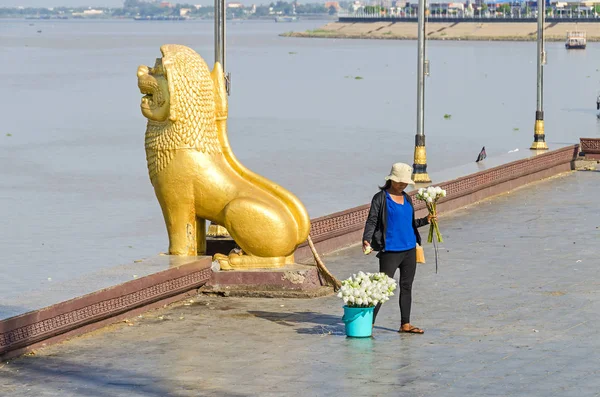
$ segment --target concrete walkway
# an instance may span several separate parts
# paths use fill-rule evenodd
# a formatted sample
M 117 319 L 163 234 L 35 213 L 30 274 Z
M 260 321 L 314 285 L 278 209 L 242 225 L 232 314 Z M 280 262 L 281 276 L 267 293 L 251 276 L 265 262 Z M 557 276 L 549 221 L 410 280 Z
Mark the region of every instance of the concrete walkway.
M 399 315 L 396 296 L 382 307 L 373 339 L 345 338 L 340 300 L 333 296 L 312 300 L 217 298 L 199 297 L 70 341 L 0 365 L 0 395 L 7 396 L 325 396 L 600 396 L 600 281 L 598 270 L 600 172 L 579 172 L 557 177 L 443 216 L 440 221 L 445 241 L 440 250 L 440 271 L 436 275 L 431 246 L 426 245 L 427 264 L 419 265 L 414 287 L 412 323 L 425 329 L 425 335 L 398 335 Z M 330 270 L 342 279 L 359 270 L 377 271 L 377 258 L 363 255 L 358 246 L 324 258 Z

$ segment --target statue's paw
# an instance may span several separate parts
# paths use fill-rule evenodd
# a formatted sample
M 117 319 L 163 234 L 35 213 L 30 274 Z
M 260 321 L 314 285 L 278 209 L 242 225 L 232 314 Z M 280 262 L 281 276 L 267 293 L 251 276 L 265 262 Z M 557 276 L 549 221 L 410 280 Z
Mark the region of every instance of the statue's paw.
M 230 263 L 229 257 L 230 256 L 218 253 L 213 256 L 213 261 L 218 261 L 220 269 L 221 270 L 234 270 Z
M 277 268 L 284 267 L 286 263 L 286 257 L 262 257 L 250 255 L 243 253 L 230 253 L 229 257 L 229 261 L 230 265 L 233 269 L 243 270 L 244 269 L 260 269 Z
M 228 255 L 220 254 L 215 254 L 213 257 L 213 261 L 218 261 L 220 266 L 220 270 L 239 270 L 260 269 L 277 268 L 284 267 L 286 264 L 293 263 L 293 255 L 286 257 L 262 257 L 249 255 L 238 249 L 233 249 Z

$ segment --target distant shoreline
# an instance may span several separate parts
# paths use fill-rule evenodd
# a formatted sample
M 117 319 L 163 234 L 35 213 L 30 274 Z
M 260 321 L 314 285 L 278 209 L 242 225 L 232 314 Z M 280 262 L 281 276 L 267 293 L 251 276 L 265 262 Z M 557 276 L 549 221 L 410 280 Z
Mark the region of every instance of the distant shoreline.
M 170 22 L 207 21 L 214 22 L 214 17 L 195 17 L 183 18 L 177 17 L 167 18 L 163 17 L 145 18 L 136 18 L 128 16 L 100 16 L 90 17 L 68 16 L 69 17 L 61 16 L 42 17 L 32 16 L 20 16 L 2 15 L 0 20 L 40 21 L 62 21 L 66 20 L 73 21 L 103 21 L 110 20 L 148 22 L 161 22 L 165 21 Z M 297 19 L 299 21 L 330 21 L 334 20 L 330 16 L 326 15 L 314 14 L 316 15 L 303 15 Z M 259 21 L 274 21 L 274 16 L 259 16 L 261 17 L 238 18 L 232 19 L 228 18 L 226 22 Z M 280 24 L 286 24 L 287 22 L 280 22 Z M 297 22 L 290 22 L 292 24 Z
M 427 40 L 478 41 L 537 41 L 537 23 L 480 23 L 476 22 L 444 23 L 440 22 L 427 24 Z M 355 23 L 331 22 L 318 29 L 302 32 L 287 32 L 279 35 L 285 37 L 318 38 L 353 39 L 406 40 L 417 40 L 417 23 L 411 22 L 402 23 L 378 22 L 359 22 Z M 547 23 L 545 29 L 545 40 L 551 42 L 561 42 L 565 41 L 567 31 L 573 31 L 578 30 L 587 32 L 587 42 L 600 42 L 600 23 Z

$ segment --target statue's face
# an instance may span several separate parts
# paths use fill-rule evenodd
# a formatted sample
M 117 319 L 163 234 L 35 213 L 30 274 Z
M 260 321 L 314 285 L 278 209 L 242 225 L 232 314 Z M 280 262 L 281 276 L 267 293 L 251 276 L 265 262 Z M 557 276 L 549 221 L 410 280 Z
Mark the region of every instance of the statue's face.
M 162 62 L 162 58 L 158 58 L 154 67 L 150 68 L 146 66 L 140 66 L 137 71 L 138 81 L 138 86 L 142 94 L 146 94 L 142 97 L 141 104 L 141 110 L 143 115 L 147 118 L 154 121 L 165 121 L 169 116 L 170 103 L 167 78 Z

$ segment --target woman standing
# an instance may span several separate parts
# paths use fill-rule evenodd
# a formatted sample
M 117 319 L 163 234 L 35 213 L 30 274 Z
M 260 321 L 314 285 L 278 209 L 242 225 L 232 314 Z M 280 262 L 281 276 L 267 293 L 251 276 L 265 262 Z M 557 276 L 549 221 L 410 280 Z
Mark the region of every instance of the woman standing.
M 376 255 L 379 259 L 380 271 L 393 278 L 397 269 L 400 269 L 400 288 L 399 301 L 401 316 L 401 325 L 398 332 L 403 332 L 421 334 L 425 332 L 421 329 L 410 324 L 410 315 L 412 299 L 411 291 L 416 269 L 416 243 L 421 244 L 421 239 L 417 228 L 429 224 L 432 218 L 430 215 L 415 220 L 412 200 L 404 191 L 408 184 L 415 185 L 411 178 L 413 169 L 405 163 L 395 163 L 392 167 L 390 174 L 385 177 L 386 183 L 373 198 L 363 234 L 363 251 L 367 254 L 374 250 L 380 252 Z M 381 304 L 378 304 L 374 311 L 373 324 L 380 308 Z

